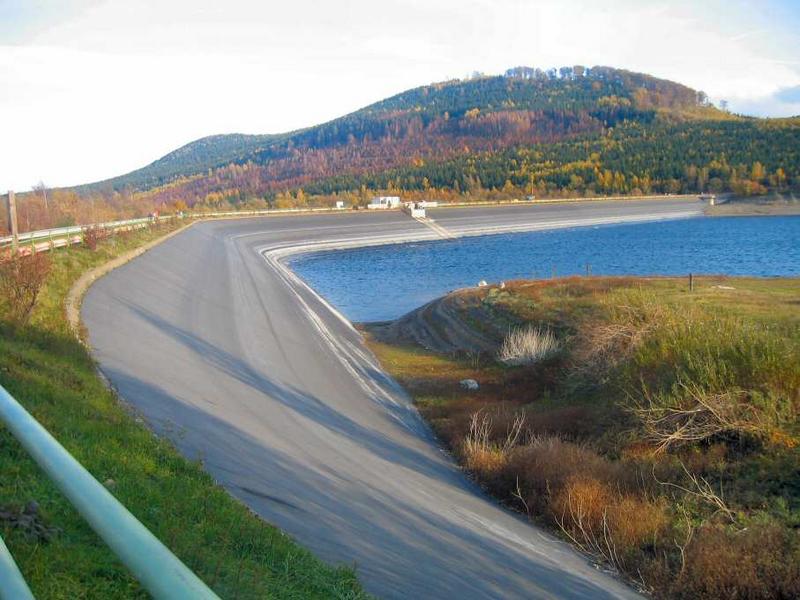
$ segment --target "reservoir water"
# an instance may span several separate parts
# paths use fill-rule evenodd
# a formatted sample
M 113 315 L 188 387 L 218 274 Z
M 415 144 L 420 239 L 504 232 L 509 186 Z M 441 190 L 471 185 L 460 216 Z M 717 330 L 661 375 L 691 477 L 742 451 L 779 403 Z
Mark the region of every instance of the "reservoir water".
M 800 276 L 800 216 L 781 217 L 750 217 L 704 218 L 506 234 L 325 252 L 299 256 L 290 263 L 293 270 L 352 321 L 364 322 L 394 319 L 427 302 L 452 290 L 476 285 L 482 279 L 491 283 L 504 280 L 585 274 L 589 264 L 593 275 L 685 275 L 689 273 L 764 276 Z

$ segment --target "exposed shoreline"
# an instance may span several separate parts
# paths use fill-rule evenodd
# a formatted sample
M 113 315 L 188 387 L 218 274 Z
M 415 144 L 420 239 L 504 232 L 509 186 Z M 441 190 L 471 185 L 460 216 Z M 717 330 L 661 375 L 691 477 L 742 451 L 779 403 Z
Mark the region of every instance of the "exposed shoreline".
M 794 199 L 770 198 L 759 197 L 751 199 L 736 199 L 720 204 L 706 208 L 705 215 L 713 217 L 732 216 L 793 216 L 800 215 L 800 200 Z

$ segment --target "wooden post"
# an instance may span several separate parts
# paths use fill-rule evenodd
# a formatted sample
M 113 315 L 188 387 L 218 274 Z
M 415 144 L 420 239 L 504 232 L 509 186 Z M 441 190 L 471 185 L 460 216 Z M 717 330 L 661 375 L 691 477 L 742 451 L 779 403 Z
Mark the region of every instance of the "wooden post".
M 18 234 L 17 211 L 16 207 L 15 194 L 13 190 L 9 190 L 7 202 L 9 226 L 11 230 L 12 240 L 12 250 L 15 255 L 18 249 Z
M 694 282 L 693 275 L 691 272 L 689 275 L 689 291 L 692 292 L 694 288 Z

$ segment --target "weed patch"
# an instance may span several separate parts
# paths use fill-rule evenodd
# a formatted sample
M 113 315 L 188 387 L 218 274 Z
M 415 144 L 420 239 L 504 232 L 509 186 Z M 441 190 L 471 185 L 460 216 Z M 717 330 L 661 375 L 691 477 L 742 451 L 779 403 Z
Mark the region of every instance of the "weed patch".
M 506 504 L 551 527 L 595 559 L 613 567 L 656 596 L 668 598 L 794 598 L 800 594 L 800 316 L 800 285 L 797 280 L 707 278 L 696 278 L 693 292 L 680 280 L 665 278 L 582 278 L 508 282 L 502 291 L 493 287 L 459 292 L 456 312 L 465 326 L 479 322 L 481 331 L 497 331 L 513 322 L 520 337 L 498 349 L 498 363 L 438 355 L 413 347 L 371 344 L 383 365 L 403 383 L 410 379 L 422 412 L 451 451 L 480 484 Z M 458 392 L 456 380 L 469 377 L 481 383 L 477 392 Z M 557 341 L 558 351 L 540 350 L 548 333 Z

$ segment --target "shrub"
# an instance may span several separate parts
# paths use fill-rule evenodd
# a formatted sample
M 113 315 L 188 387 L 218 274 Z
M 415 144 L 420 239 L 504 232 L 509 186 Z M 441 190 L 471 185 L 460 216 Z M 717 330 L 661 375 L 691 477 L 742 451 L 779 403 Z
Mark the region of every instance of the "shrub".
M 517 488 L 517 494 L 530 513 L 545 514 L 549 511 L 549 502 L 552 495 L 562 489 L 571 477 L 591 477 L 618 486 L 621 479 L 620 466 L 604 458 L 588 447 L 565 441 L 555 436 L 536 436 L 526 444 L 518 446 L 509 453 L 506 466 L 506 477 L 509 489 Z
M 553 519 L 565 534 L 582 550 L 608 563 L 621 571 L 627 570 L 629 559 L 636 559 L 644 544 L 657 540 L 669 523 L 664 502 L 657 502 L 631 494 L 624 494 L 591 476 L 573 476 L 566 481 L 564 486 L 552 495 L 549 508 Z
M 800 597 L 800 533 L 772 524 L 759 524 L 740 531 L 732 531 L 719 526 L 705 526 L 698 531 L 687 548 L 683 570 L 673 583 L 670 596 L 677 598 L 705 599 L 720 598 L 784 599 Z
M 505 338 L 498 355 L 500 361 L 509 365 L 529 365 L 543 360 L 551 356 L 560 349 L 560 344 L 551 331 L 538 327 L 530 326 L 526 328 L 519 328 L 512 331 Z
M 524 425 L 524 416 L 520 414 L 516 416 L 505 434 L 505 438 L 501 444 L 492 441 L 492 420 L 490 416 L 481 410 L 473 414 L 469 431 L 461 443 L 461 452 L 465 466 L 471 471 L 483 478 L 490 478 L 496 475 L 505 465 L 509 453 L 518 441 Z
M 0 291 L 4 300 L 5 313 L 10 320 L 19 323 L 27 322 L 34 307 L 51 268 L 51 261 L 49 255 L 42 253 L 38 253 L 27 257 L 17 256 L 0 262 Z
M 95 226 L 90 226 L 84 230 L 83 241 L 84 244 L 89 250 L 94 251 L 97 249 L 98 242 L 102 239 L 101 230 Z

